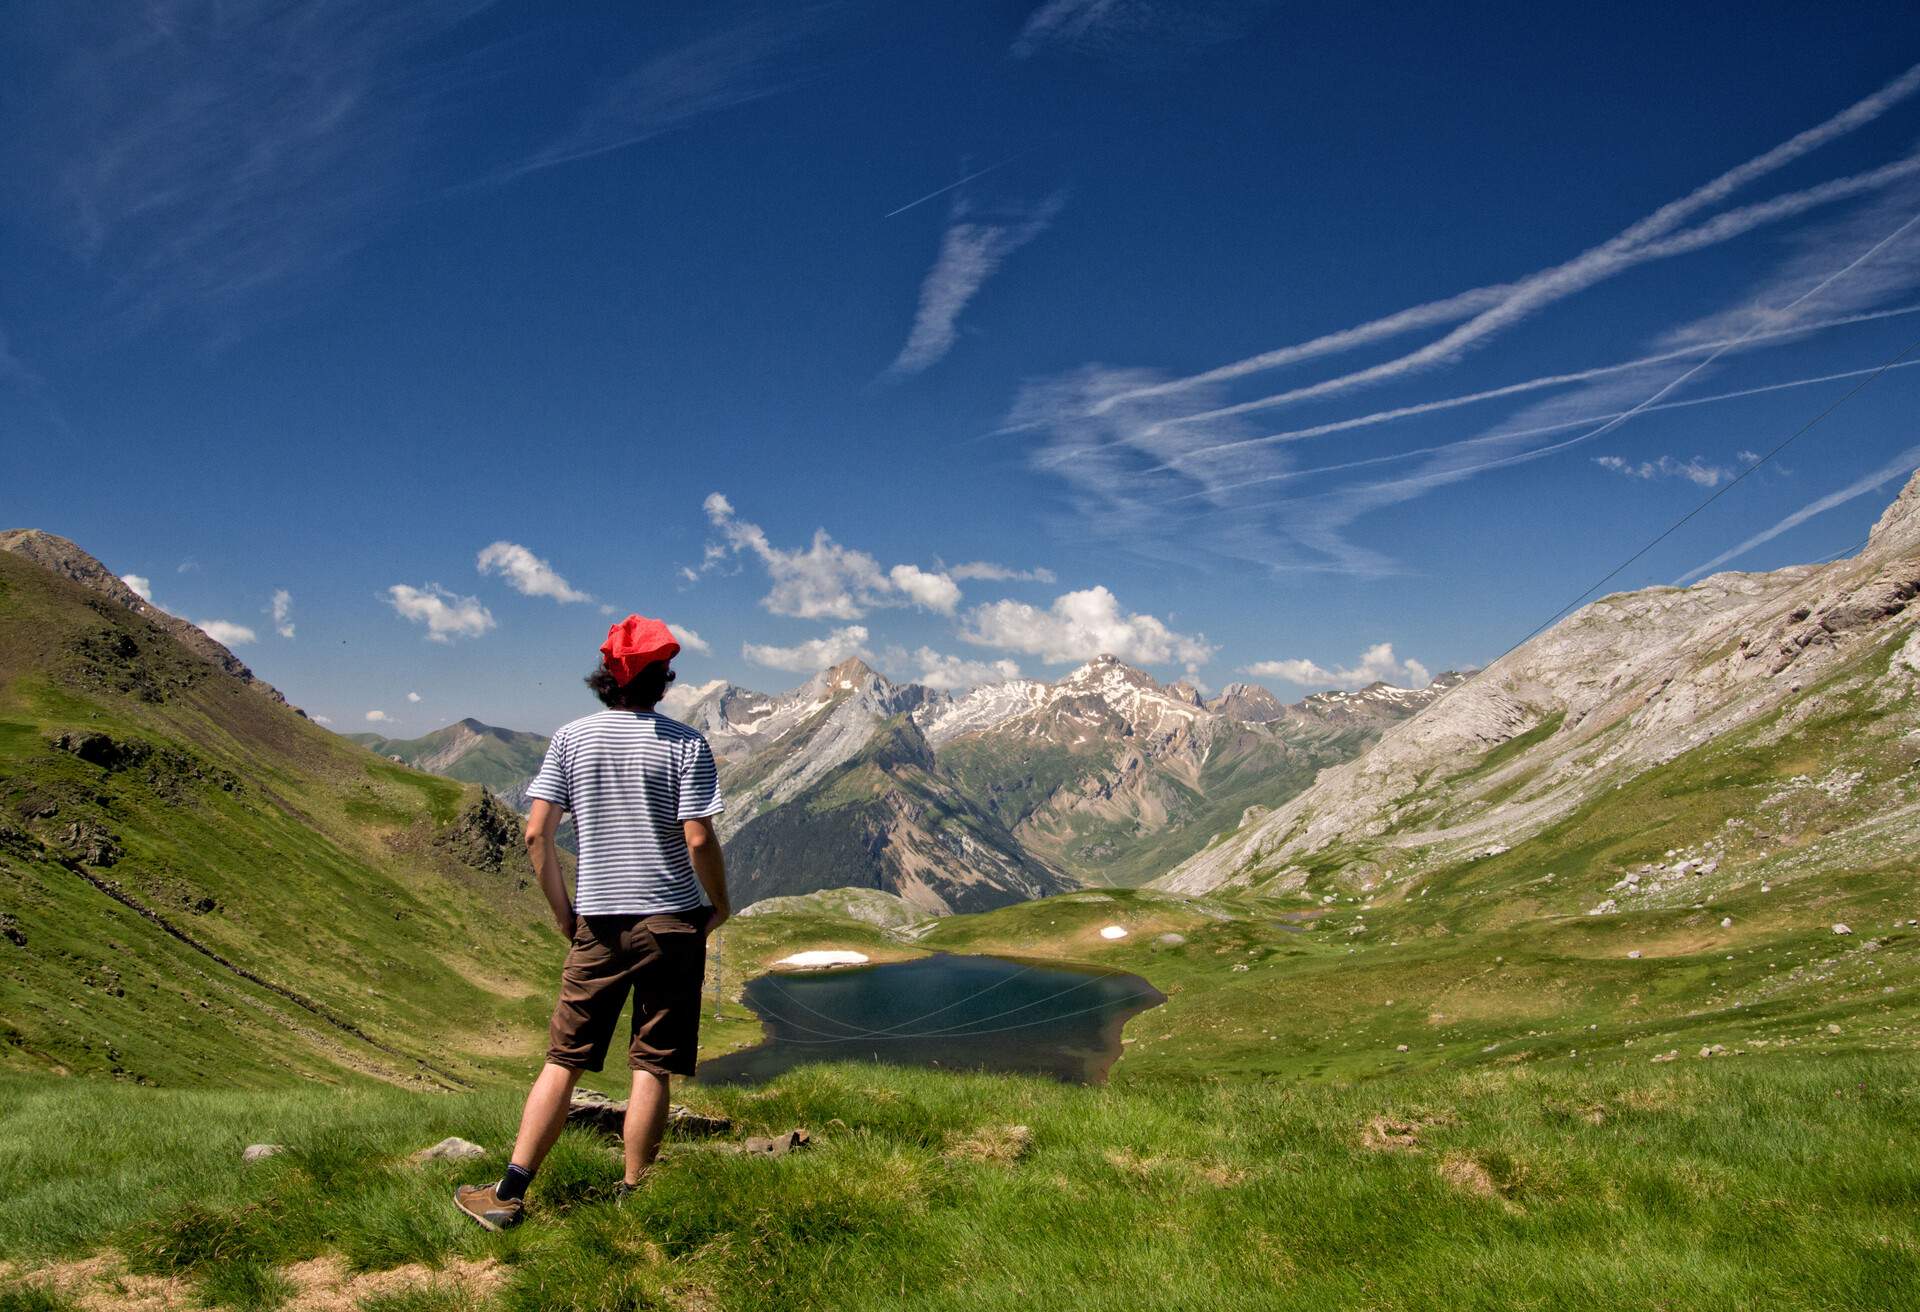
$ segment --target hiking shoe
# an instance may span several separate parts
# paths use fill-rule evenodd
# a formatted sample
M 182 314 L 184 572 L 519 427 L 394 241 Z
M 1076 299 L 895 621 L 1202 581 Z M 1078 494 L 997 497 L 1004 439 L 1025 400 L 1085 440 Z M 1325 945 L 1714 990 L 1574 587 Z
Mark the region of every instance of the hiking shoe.
M 457 1187 L 453 1196 L 457 1207 L 488 1231 L 501 1231 L 519 1224 L 524 1216 L 524 1201 L 517 1199 L 501 1200 L 495 1194 L 496 1184 Z

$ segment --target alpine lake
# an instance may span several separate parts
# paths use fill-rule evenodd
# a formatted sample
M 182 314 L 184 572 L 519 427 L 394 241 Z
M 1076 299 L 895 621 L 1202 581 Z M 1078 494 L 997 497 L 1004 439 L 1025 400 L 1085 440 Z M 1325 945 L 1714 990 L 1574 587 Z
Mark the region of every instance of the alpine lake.
M 869 1061 L 899 1066 L 1037 1074 L 1068 1083 L 1099 1084 L 1121 1052 L 1121 1031 L 1129 1018 L 1165 1001 L 1165 996 L 1138 975 L 1095 968 L 991 956 L 940 953 L 911 961 L 764 975 L 747 982 L 742 999 L 762 1020 L 766 1038 L 757 1045 L 700 1063 L 698 1079 L 709 1084 L 756 1084 L 807 1062 Z

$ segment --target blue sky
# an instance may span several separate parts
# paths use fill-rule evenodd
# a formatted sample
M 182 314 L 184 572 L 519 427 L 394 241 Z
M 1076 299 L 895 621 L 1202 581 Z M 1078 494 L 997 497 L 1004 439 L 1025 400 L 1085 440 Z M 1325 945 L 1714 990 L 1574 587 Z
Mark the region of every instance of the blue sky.
M 951 687 L 1010 673 L 1052 678 L 1101 649 L 1213 688 L 1252 676 L 1287 696 L 1382 675 L 1403 682 L 1493 657 L 1920 337 L 1920 20 L 1907 5 L 1758 5 L 1686 16 L 1666 7 L 1172 5 L 1145 0 L 785 5 L 362 4 L 12 6 L 0 70 L 0 401 L 6 522 L 69 535 L 177 613 L 208 624 L 276 686 L 336 727 L 416 734 L 464 715 L 542 731 L 588 708 L 580 682 L 612 612 L 661 615 L 691 634 L 680 678 L 780 689 L 844 654 Z M 1633 587 L 1820 558 L 1853 548 L 1920 456 L 1918 349 L 1608 585 Z

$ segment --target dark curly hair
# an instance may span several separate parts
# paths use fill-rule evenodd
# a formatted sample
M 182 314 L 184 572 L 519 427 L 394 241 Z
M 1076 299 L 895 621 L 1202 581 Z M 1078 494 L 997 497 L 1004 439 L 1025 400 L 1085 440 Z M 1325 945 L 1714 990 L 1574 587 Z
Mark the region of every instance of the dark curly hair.
M 613 709 L 650 711 L 662 698 L 676 676 L 666 660 L 651 662 L 626 684 L 619 684 L 604 665 L 595 668 L 584 681 L 604 705 Z

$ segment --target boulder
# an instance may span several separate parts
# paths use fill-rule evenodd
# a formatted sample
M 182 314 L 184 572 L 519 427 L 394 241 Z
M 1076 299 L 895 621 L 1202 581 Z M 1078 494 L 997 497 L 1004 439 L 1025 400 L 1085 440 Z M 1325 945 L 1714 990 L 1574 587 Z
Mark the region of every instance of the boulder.
M 793 1151 L 808 1148 L 812 1143 L 810 1134 L 805 1128 L 796 1128 L 786 1134 L 770 1137 L 751 1137 L 739 1144 L 721 1145 L 720 1150 L 744 1155 L 783 1156 Z
M 582 1090 L 573 1094 L 566 1122 L 571 1126 L 591 1129 L 617 1138 L 623 1135 L 626 1100 L 615 1101 L 595 1092 Z M 669 1106 L 667 1134 L 682 1138 L 704 1138 L 730 1133 L 733 1125 L 727 1117 L 704 1115 L 677 1103 Z
M 487 1150 L 477 1144 L 458 1137 L 448 1137 L 429 1147 L 414 1154 L 411 1160 L 416 1163 L 437 1160 L 462 1161 L 479 1159 L 487 1156 Z
M 244 1147 L 242 1155 L 242 1160 L 249 1163 L 259 1161 L 282 1154 L 286 1151 L 283 1145 L 268 1143 L 258 1143 Z

